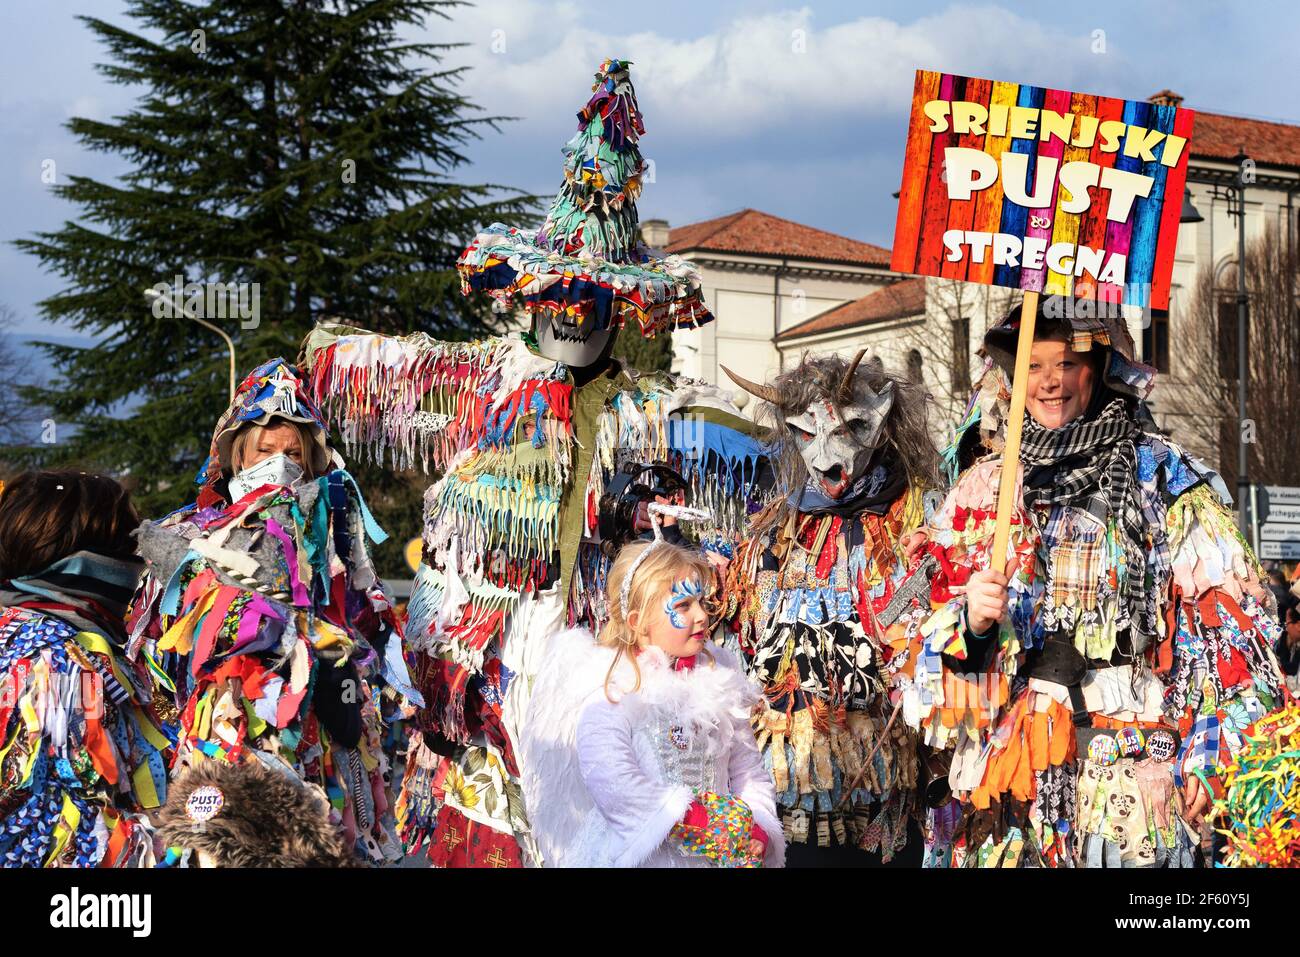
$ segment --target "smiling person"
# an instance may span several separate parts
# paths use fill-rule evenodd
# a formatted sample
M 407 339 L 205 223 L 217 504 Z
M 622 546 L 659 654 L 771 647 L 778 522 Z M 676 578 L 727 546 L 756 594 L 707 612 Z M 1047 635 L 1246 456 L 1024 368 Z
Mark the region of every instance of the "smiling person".
M 585 628 L 563 632 L 550 641 L 551 652 L 538 675 L 521 744 L 533 831 L 547 866 L 675 867 L 680 866 L 771 867 L 783 864 L 784 844 L 771 785 L 749 727 L 749 716 L 760 700 L 732 654 L 709 643 L 711 624 L 704 602 L 714 577 L 707 559 L 696 552 L 662 541 L 630 543 L 619 552 L 609 574 L 610 618 L 596 641 Z
M 295 367 L 273 358 L 250 373 L 214 429 L 209 458 L 199 473 L 197 501 L 157 522 L 145 522 L 139 531 L 140 552 L 149 565 L 130 616 L 131 653 L 151 661 L 160 699 L 171 697 L 181 732 L 172 780 L 198 781 L 183 772 L 212 761 L 235 764 L 254 762 L 294 778 L 333 807 L 329 823 L 341 847 L 360 862 L 379 863 L 401 857 L 387 798 L 388 759 L 383 749 L 377 694 L 380 680 L 419 703 L 403 662 L 401 625 L 372 563 L 367 543 L 384 540 L 340 456 L 329 447 L 325 426 Z M 170 816 L 201 826 L 187 805 Z M 241 860 L 259 855 L 252 843 L 236 851 Z M 247 835 L 265 829 L 257 824 L 238 832 Z M 253 770 L 230 781 L 257 777 Z
M 844 847 L 870 851 L 886 863 L 907 844 L 916 803 L 918 767 L 914 735 L 894 715 L 888 691 L 903 660 L 892 655 L 910 621 L 930 609 L 924 592 L 900 593 L 916 533 L 925 521 L 924 495 L 937 487 L 938 455 L 929 438 L 923 394 L 916 385 L 887 373 L 860 352 L 851 362 L 837 356 L 808 357 L 770 384 L 755 384 L 727 370 L 734 382 L 767 403 L 760 413 L 771 426 L 769 440 L 779 447 L 780 495 L 754 519 L 728 570 L 723 602 L 731 631 L 752 675 L 763 687 L 767 706 L 755 725 L 790 842 L 790 866 L 817 865 L 844 854 L 844 864 L 871 864 L 876 858 L 835 850 Z
M 917 663 L 903 709 L 931 746 L 948 753 L 953 803 L 930 813 L 928 862 L 937 866 L 1191 866 L 1201 853 L 1205 810 L 1249 723 L 1281 706 L 1285 691 L 1270 648 L 1279 630 L 1259 565 L 1236 529 L 1222 480 L 1155 429 L 1140 400 L 1152 385 L 1153 371 L 1135 361 L 1132 339 L 1121 320 L 1038 317 L 1032 349 L 1011 539 L 1014 553 L 1004 574 L 989 568 L 1002 456 L 988 455 L 964 472 L 933 521 L 927 548 L 940 565 L 930 593 L 937 610 L 923 625 L 912 653 Z M 991 404 L 1007 394 L 1020 318 L 1019 307 L 986 334 L 983 351 L 996 363 L 983 385 Z M 1002 448 L 1004 436 L 992 432 L 989 447 Z

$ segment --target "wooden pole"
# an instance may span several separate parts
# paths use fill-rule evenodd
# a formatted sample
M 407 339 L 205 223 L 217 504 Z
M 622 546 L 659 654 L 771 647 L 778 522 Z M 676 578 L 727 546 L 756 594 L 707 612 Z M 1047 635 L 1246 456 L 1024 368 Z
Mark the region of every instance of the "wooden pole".
M 998 493 L 996 523 L 990 568 L 999 572 L 1004 571 L 1008 558 L 1007 552 L 1012 513 L 1016 503 L 1014 497 L 1019 461 L 1019 449 L 1025 411 L 1030 359 L 1034 335 L 1039 295 L 1038 291 L 1025 291 L 1023 300 L 1016 352 L 1011 402 L 1007 426 Z

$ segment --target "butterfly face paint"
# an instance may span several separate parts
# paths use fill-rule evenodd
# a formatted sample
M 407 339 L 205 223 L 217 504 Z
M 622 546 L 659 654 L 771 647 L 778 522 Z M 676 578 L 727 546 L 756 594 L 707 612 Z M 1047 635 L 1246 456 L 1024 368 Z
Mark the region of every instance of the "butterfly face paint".
M 700 599 L 703 594 L 703 586 L 698 578 L 676 580 L 672 586 L 664 605 L 664 612 L 675 629 L 683 629 L 687 627 L 687 622 L 680 609 L 692 599 Z

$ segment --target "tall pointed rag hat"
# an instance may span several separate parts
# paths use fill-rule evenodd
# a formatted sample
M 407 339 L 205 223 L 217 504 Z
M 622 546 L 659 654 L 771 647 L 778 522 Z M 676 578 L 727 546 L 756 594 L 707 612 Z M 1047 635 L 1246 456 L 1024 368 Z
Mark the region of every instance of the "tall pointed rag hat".
M 518 302 L 529 314 L 543 312 L 595 331 L 624 325 L 633 320 L 643 336 L 698 326 L 713 319 L 703 300 L 699 272 L 688 260 L 649 249 L 639 240 L 636 202 L 648 167 L 637 146 L 644 127 L 629 74 L 629 61 L 608 58 L 597 70 L 591 98 L 578 113 L 578 133 L 564 146 L 564 180 L 550 207 L 544 223 L 535 233 L 497 223 L 478 234 L 457 260 L 464 293 L 482 289 L 506 306 Z

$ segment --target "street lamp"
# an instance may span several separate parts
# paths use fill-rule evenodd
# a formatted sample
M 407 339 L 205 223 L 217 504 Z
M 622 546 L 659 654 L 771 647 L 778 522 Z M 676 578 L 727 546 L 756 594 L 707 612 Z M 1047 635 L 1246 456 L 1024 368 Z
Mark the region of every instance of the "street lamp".
M 179 309 L 182 315 L 200 324 L 219 335 L 225 340 L 228 349 L 230 366 L 229 373 L 229 399 L 232 404 L 235 397 L 237 380 L 235 346 L 230 336 L 217 326 L 192 312 L 181 303 Z M 144 290 L 144 297 L 152 303 L 160 301 L 166 303 L 168 308 L 174 311 L 178 304 L 152 288 Z
M 1249 497 L 1248 451 L 1242 426 L 1247 419 L 1248 371 L 1247 337 L 1248 333 L 1248 300 L 1245 269 L 1245 205 L 1247 156 L 1243 149 L 1233 158 L 1238 167 L 1236 174 L 1229 184 L 1213 183 L 1209 194 L 1212 198 L 1225 201 L 1228 215 L 1237 219 L 1238 246 L 1236 275 L 1237 289 L 1238 413 L 1239 417 L 1238 466 L 1237 484 L 1240 528 L 1247 540 L 1252 541 L 1254 516 Z M 1191 203 L 1189 188 L 1185 194 L 1183 221 L 1198 221 L 1203 219 Z M 1191 220 L 1186 218 L 1189 209 L 1198 218 Z

